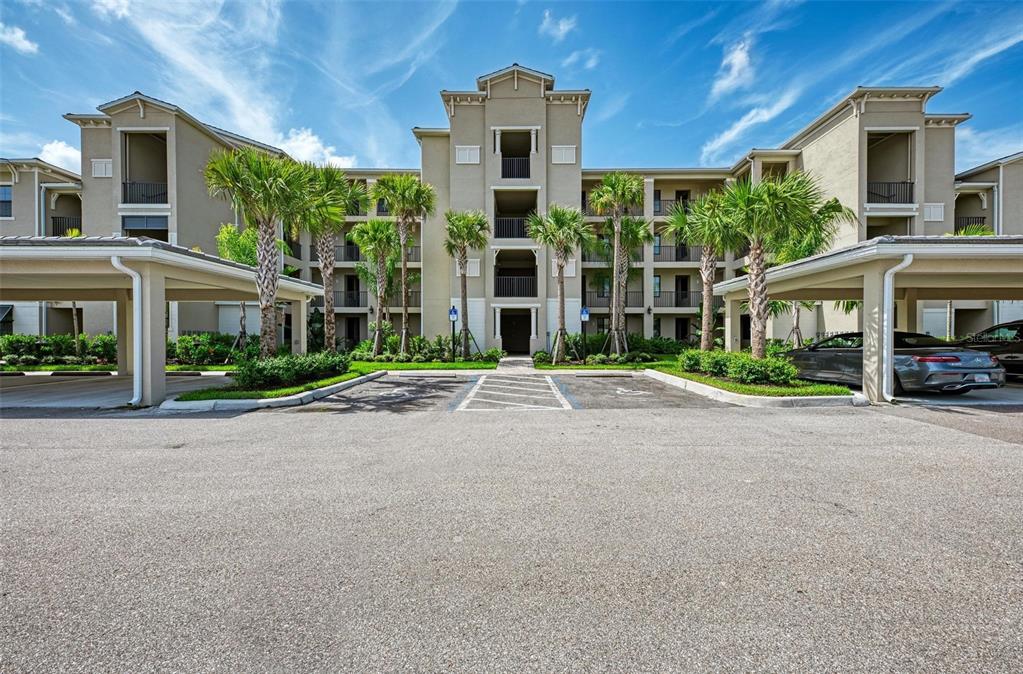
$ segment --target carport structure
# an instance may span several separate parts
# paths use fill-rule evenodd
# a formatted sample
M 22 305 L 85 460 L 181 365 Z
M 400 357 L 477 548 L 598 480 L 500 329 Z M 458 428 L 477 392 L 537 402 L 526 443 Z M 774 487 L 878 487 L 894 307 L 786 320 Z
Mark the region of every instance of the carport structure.
M 872 402 L 891 401 L 893 394 L 893 333 L 895 329 L 917 331 L 917 302 L 927 300 L 1023 300 L 1023 236 L 964 237 L 948 236 L 894 236 L 877 238 L 770 269 L 766 275 L 768 296 L 773 300 L 862 300 L 863 362 L 863 393 Z M 725 298 L 725 348 L 735 351 L 740 349 L 740 304 L 748 299 L 748 276 L 742 276 L 715 285 L 714 293 Z M 895 311 L 895 302 L 900 302 L 899 312 Z
M 54 237 L 0 237 L 0 301 L 109 301 L 115 303 L 115 323 L 118 340 L 118 372 L 133 374 L 134 393 L 130 405 L 158 405 L 165 398 L 167 314 L 167 302 L 253 301 L 258 299 L 255 268 L 151 239 L 115 237 L 58 238 Z M 293 353 L 305 353 L 307 325 L 307 302 L 322 293 L 322 286 L 282 276 L 279 280 L 278 301 L 290 304 L 292 318 L 291 347 Z

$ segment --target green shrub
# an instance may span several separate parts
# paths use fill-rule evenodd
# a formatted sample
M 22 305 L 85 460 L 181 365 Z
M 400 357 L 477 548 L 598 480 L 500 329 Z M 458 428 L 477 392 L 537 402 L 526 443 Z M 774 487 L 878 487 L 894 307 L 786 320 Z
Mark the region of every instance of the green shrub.
M 91 338 L 88 344 L 87 353 L 92 356 L 108 363 L 115 363 L 117 360 L 117 336 L 110 334 L 98 334 Z
M 593 355 L 587 356 L 585 363 L 589 365 L 601 365 L 609 363 L 609 358 L 604 354 L 598 353 Z
M 495 347 L 482 351 L 480 360 L 487 362 L 499 362 L 507 353 L 501 349 Z
M 713 376 L 723 377 L 727 376 L 728 366 L 732 356 L 728 351 L 704 351 L 700 352 L 700 371 Z
M 697 349 L 688 349 L 681 352 L 678 357 L 679 368 L 684 371 L 689 372 L 696 372 L 700 371 L 701 365 L 701 351 Z
M 43 343 L 44 356 L 57 357 L 62 357 L 68 355 L 73 355 L 76 353 L 75 344 L 75 339 L 70 334 L 56 334 L 44 338 Z M 83 334 L 78 338 L 88 344 L 88 336 Z
M 36 355 L 38 351 L 38 343 L 41 339 L 34 335 L 18 334 L 0 335 L 0 356 L 5 357 L 12 355 L 16 356 L 27 355 Z
M 232 349 L 236 339 L 234 335 L 219 333 L 203 333 L 192 335 L 183 335 L 178 338 L 175 344 L 174 356 L 179 363 L 186 364 L 205 365 L 222 364 L 231 360 L 234 353 Z
M 23 355 L 18 357 L 18 364 L 23 365 L 31 366 L 38 365 L 40 361 L 38 357 L 31 355 Z
M 796 378 L 797 368 L 785 359 L 776 357 L 769 357 L 762 359 L 754 359 L 751 355 L 744 353 L 730 354 L 726 375 L 731 379 L 740 383 L 751 384 L 765 384 L 786 385 Z
M 765 349 L 766 357 L 782 356 L 793 348 L 790 343 L 780 339 L 774 338 L 770 338 L 766 340 Z
M 398 353 L 393 356 L 393 362 L 404 363 L 411 362 L 412 356 L 408 353 Z
M 364 351 L 360 350 L 354 350 L 349 354 L 351 359 L 354 361 L 367 361 L 372 359 L 372 349 Z
M 67 365 L 78 365 L 82 363 L 82 358 L 73 355 L 69 355 L 61 358 L 62 364 Z
M 397 354 L 400 350 L 400 335 L 391 334 L 386 336 L 383 342 L 383 352 L 390 354 Z
M 372 358 L 374 362 L 391 362 L 394 357 L 389 354 L 380 354 Z
M 532 357 L 534 364 L 550 364 L 552 360 L 551 354 L 545 351 L 536 351 Z
M 426 362 L 428 360 L 426 356 L 422 354 L 417 354 L 411 357 L 411 362 L 419 363 Z
M 242 362 L 236 371 L 234 377 L 237 387 L 241 389 L 264 389 L 291 386 L 346 373 L 349 366 L 349 358 L 344 355 L 326 352 L 320 352 L 311 354 L 278 356 L 260 360 L 251 360 Z

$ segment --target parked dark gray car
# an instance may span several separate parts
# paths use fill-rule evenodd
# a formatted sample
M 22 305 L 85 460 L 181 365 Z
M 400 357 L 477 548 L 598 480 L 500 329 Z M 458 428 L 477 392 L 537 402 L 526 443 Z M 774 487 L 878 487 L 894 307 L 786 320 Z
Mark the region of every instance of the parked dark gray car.
M 1023 377 L 1023 320 L 1004 323 L 992 326 L 956 344 L 965 348 L 982 350 L 992 354 L 1005 369 L 1008 375 Z
M 894 341 L 896 393 L 907 391 L 926 391 L 948 393 L 961 393 L 980 388 L 996 388 L 1005 385 L 1005 370 L 988 353 L 955 345 L 925 334 L 902 332 L 894 332 Z M 839 382 L 858 386 L 862 384 L 863 335 L 860 331 L 828 337 L 805 347 L 793 350 L 787 354 L 799 370 L 799 377 L 806 379 Z

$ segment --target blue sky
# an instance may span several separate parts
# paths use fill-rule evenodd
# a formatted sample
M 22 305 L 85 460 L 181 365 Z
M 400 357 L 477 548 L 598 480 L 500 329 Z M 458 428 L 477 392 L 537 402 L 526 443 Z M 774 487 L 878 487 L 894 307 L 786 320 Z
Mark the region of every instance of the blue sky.
M 858 85 L 942 85 L 946 90 L 929 103 L 929 112 L 973 112 L 974 118 L 957 130 L 957 165 L 961 169 L 1023 149 L 1023 4 L 1017 2 L 931 3 L 859 3 L 779 1 L 763 3 L 327 2 L 145 0 L 4 0 L 0 14 L 0 156 L 37 156 L 77 168 L 78 128 L 59 117 L 66 112 L 94 112 L 97 105 L 137 90 L 176 103 L 202 120 L 285 148 L 296 158 L 361 167 L 418 167 L 418 149 L 409 128 L 447 125 L 438 90 L 473 89 L 476 76 L 516 62 L 555 75 L 558 88 L 590 88 L 593 93 L 585 124 L 583 162 L 585 167 L 727 166 L 751 147 L 774 147 Z

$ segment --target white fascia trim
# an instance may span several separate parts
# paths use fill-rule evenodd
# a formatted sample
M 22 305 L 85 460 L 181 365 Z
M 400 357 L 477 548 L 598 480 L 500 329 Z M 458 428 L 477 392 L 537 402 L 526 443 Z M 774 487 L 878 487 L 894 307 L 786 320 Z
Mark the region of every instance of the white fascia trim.
M 166 126 L 158 127 L 141 127 L 129 126 L 127 127 L 118 127 L 115 129 L 119 132 L 131 132 L 135 131 L 140 132 L 169 132 L 171 128 Z
M 539 185 L 491 185 L 490 190 L 506 190 L 510 191 L 514 190 L 521 191 L 538 191 L 543 188 Z
M 169 203 L 163 203 L 161 204 L 118 204 L 118 211 L 123 210 L 130 211 L 134 214 L 142 214 L 137 211 L 151 210 L 161 215 L 170 210 L 171 206 Z
M 537 244 L 509 244 L 505 245 L 501 244 L 492 244 L 489 249 L 498 251 L 503 250 L 531 250 L 536 251 L 542 247 Z
M 792 263 L 798 265 L 790 269 L 778 268 L 768 271 L 766 276 L 768 281 L 778 281 L 851 265 L 874 259 L 902 258 L 909 253 L 919 259 L 937 258 L 1008 257 L 1023 257 L 1023 244 L 1016 245 L 992 244 L 942 244 L 938 246 L 930 246 L 918 244 L 892 244 L 883 243 L 867 246 L 803 264 Z M 714 284 L 714 295 L 721 295 L 745 289 L 748 284 L 748 275 Z
M 499 309 L 516 309 L 533 308 L 538 309 L 542 308 L 542 304 L 536 303 L 513 304 L 505 303 L 491 303 L 489 307 Z
M 898 132 L 919 131 L 921 127 L 917 126 L 865 126 L 863 130 L 869 132 Z
M 492 126 L 489 128 L 493 131 L 497 130 L 506 131 L 516 131 L 539 130 L 542 128 L 540 125 L 522 126 L 508 125 L 501 125 L 497 126 Z

